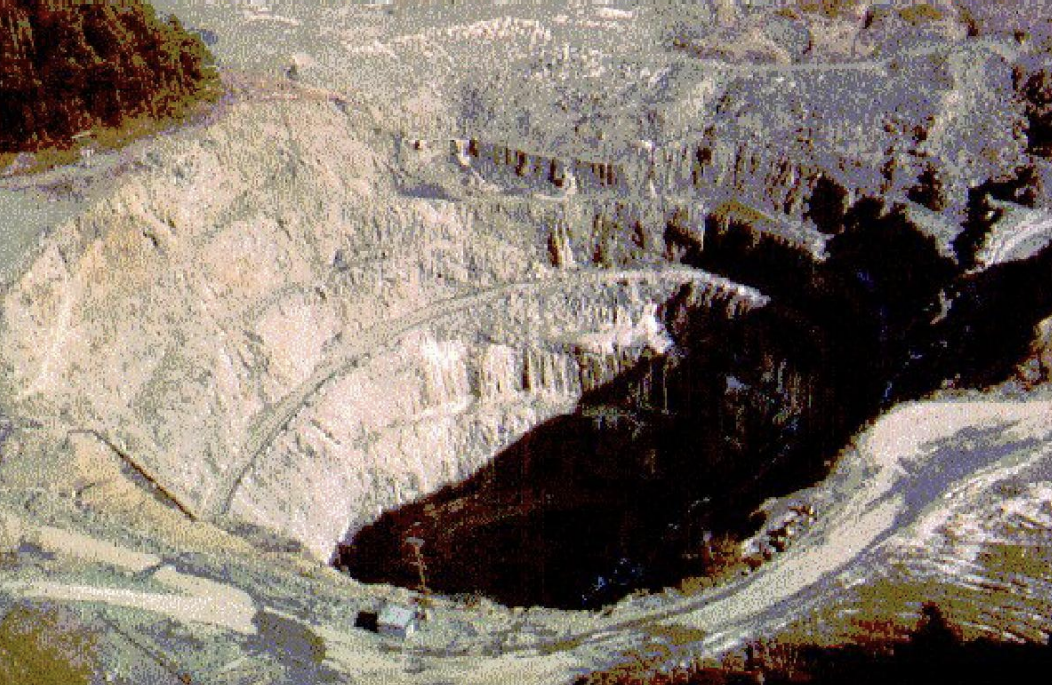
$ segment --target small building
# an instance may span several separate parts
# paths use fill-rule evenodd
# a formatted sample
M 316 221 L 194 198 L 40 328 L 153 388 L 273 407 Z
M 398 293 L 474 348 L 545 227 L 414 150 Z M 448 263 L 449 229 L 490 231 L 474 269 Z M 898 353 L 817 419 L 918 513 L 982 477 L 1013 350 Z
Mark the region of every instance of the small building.
M 372 632 L 378 632 L 378 613 L 374 611 L 360 611 L 356 618 L 355 627 Z
M 418 618 L 416 610 L 412 608 L 389 603 L 382 608 L 377 619 L 377 632 L 388 637 L 407 638 L 418 629 Z

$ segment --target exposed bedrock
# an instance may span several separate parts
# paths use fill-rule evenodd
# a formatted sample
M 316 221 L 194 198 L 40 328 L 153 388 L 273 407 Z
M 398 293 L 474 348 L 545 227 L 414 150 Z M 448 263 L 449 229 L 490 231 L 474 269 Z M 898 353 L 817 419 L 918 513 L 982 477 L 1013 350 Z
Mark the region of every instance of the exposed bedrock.
M 468 478 L 535 425 L 572 409 L 581 397 L 637 363 L 641 355 L 665 351 L 671 343 L 656 310 L 683 282 L 696 282 L 703 300 L 727 298 L 727 309 L 746 309 L 764 301 L 758 294 L 699 274 L 679 271 L 623 273 L 617 281 L 603 279 L 532 284 L 514 292 L 476 298 L 371 347 L 363 356 L 331 370 L 267 444 L 262 445 L 232 489 L 229 514 L 263 524 L 304 542 L 318 556 L 329 556 L 337 541 L 353 534 L 388 510 Z
M 1020 223 L 1039 228 L 1021 244 L 989 226 L 995 202 L 1041 205 L 1045 193 L 1036 181 L 983 190 L 983 181 L 1033 166 L 1033 181 L 1049 170 L 1028 153 L 1027 124 L 1044 121 L 1044 86 L 1036 84 L 1032 112 L 1018 99 L 1009 56 L 983 43 L 905 51 L 878 62 L 829 68 L 750 69 L 686 57 L 654 64 L 613 28 L 598 30 L 596 53 L 560 49 L 539 23 L 482 19 L 369 43 L 349 33 L 344 82 L 313 84 L 339 88 L 361 77 L 362 96 L 311 87 L 308 65 L 298 84 L 239 83 L 211 121 L 152 141 L 115 162 L 112 188 L 98 191 L 82 214 L 50 231 L 0 300 L 0 407 L 19 427 L 11 445 L 60 445 L 70 431 L 92 431 L 194 517 L 258 525 L 293 539 L 316 558 L 344 563 L 363 579 L 417 582 L 401 541 L 418 533 L 437 589 L 480 590 L 512 603 L 601 604 L 638 587 L 664 584 L 714 567 L 707 541 L 742 533 L 750 512 L 765 498 L 814 481 L 848 436 L 883 405 L 949 384 L 1002 380 L 1029 348 L 1035 324 L 1050 317 L 1044 225 L 1035 214 Z M 445 86 L 442 69 L 469 52 L 479 63 L 502 53 L 505 34 L 543 46 L 524 88 L 500 71 L 525 65 L 496 58 Z M 419 58 L 420 69 L 403 75 L 397 60 Z M 595 88 L 589 70 L 617 88 Z M 581 102 L 588 122 L 573 121 Z
M 423 539 L 427 583 L 443 592 L 482 592 L 507 603 L 582 607 L 606 603 L 640 587 L 658 587 L 719 568 L 720 542 L 749 532 L 751 514 L 766 498 L 812 484 L 853 433 L 880 408 L 943 386 L 972 387 L 1005 380 L 1025 356 L 1037 325 L 1052 312 L 1047 286 L 1048 249 L 1008 265 L 966 275 L 902 210 L 866 199 L 848 207 L 822 261 L 773 237 L 757 234 L 740 222 L 717 223 L 704 229 L 705 241 L 681 238 L 681 260 L 759 289 L 771 298 L 763 308 L 728 314 L 678 293 L 659 308 L 671 343 L 665 353 L 651 353 L 607 383 L 584 392 L 572 412 L 542 422 L 498 454 L 474 476 L 388 513 L 343 544 L 336 560 L 358 578 L 415 585 L 420 582 L 418 559 L 404 541 L 409 537 Z
M 508 445 L 474 475 L 383 516 L 342 545 L 336 561 L 360 579 L 414 585 L 419 579 L 415 558 L 404 542 L 408 535 L 423 539 L 428 582 L 442 592 L 480 592 L 513 605 L 595 606 L 618 598 L 632 589 L 674 582 L 689 572 L 705 572 L 714 560 L 705 556 L 710 535 L 742 531 L 748 517 L 777 483 L 790 487 L 814 477 L 823 467 L 807 457 L 826 454 L 842 437 L 849 417 L 839 409 L 834 381 L 827 372 L 826 340 L 771 306 L 737 312 L 695 296 L 696 288 L 686 287 L 661 306 L 661 317 L 671 336 L 667 351 L 650 349 L 635 365 L 584 391 L 573 409 L 539 424 Z
M 582 393 L 632 366 L 646 349 L 664 350 L 669 343 L 657 310 L 680 286 L 695 282 L 701 299 L 716 298 L 732 311 L 743 311 L 767 301 L 756 289 L 665 261 L 661 238 L 638 243 L 619 230 L 565 234 L 547 206 L 535 210 L 513 198 L 420 198 L 378 170 L 380 154 L 397 143 L 326 96 L 311 96 L 259 107 L 236 101 L 216 124 L 159 142 L 117 174 L 116 184 L 47 239 L 3 296 L 2 355 L 4 412 L 34 426 L 21 444 L 60 444 L 67 431 L 93 431 L 128 458 L 194 517 L 242 520 L 281 531 L 326 560 L 339 540 L 386 510 L 469 474 L 531 427 L 573 407 Z M 595 256 L 599 241 L 612 252 L 633 253 L 619 267 Z M 274 143 L 268 151 L 243 147 L 239 141 L 265 135 Z
M 313 556 L 328 560 L 339 542 L 390 525 L 383 512 L 407 511 L 523 462 L 528 483 L 566 466 L 557 491 L 519 511 L 478 514 L 487 525 L 447 524 L 445 504 L 429 519 L 464 534 L 435 538 L 457 560 L 462 540 L 541 536 L 479 566 L 477 585 L 510 602 L 603 603 L 636 585 L 662 583 L 705 569 L 694 535 L 701 531 L 734 534 L 775 482 L 805 484 L 880 402 L 933 387 L 957 367 L 938 344 L 923 337 L 959 272 L 945 248 L 904 216 L 818 180 L 834 208 L 823 215 L 824 234 L 786 218 L 775 220 L 741 203 L 717 205 L 679 191 L 650 199 L 645 184 L 615 189 L 598 180 L 570 195 L 534 160 L 537 176 L 516 173 L 517 151 L 447 141 L 438 151 L 378 132 L 330 97 L 310 97 L 258 107 L 236 102 L 219 122 L 159 143 L 118 176 L 117 186 L 53 234 L 3 297 L 2 358 L 6 414 L 33 419 L 43 445 L 74 429 L 100 433 L 193 516 L 258 524 L 300 542 Z M 361 568 L 361 576 L 406 582 L 401 556 L 385 572 Z M 625 559 L 618 590 L 588 590 Z M 236 144 L 264 132 L 276 142 L 266 153 Z M 606 469 L 611 475 L 591 496 L 580 475 Z M 391 177 L 377 171 L 391 150 L 401 162 Z M 585 560 L 571 569 L 564 561 L 576 545 Z M 1029 314 L 1015 322 L 1016 340 L 1028 334 Z M 524 579 L 517 587 L 496 587 L 501 577 Z M 435 573 L 450 580 L 463 571 L 453 566 Z M 546 554 L 536 547 L 541 538 L 556 540 Z

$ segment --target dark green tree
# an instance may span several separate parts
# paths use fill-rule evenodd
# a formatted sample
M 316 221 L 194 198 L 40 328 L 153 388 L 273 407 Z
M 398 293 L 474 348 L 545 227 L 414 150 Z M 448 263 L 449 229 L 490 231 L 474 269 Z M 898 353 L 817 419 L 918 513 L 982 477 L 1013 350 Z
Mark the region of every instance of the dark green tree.
M 34 150 L 49 146 L 68 147 L 76 133 L 96 126 L 117 127 L 130 117 L 145 115 L 162 118 L 183 116 L 204 94 L 214 91 L 215 75 L 207 68 L 212 60 L 200 38 L 186 31 L 176 18 L 161 19 L 144 0 L 98 0 L 90 3 L 71 0 L 0 0 L 0 152 Z

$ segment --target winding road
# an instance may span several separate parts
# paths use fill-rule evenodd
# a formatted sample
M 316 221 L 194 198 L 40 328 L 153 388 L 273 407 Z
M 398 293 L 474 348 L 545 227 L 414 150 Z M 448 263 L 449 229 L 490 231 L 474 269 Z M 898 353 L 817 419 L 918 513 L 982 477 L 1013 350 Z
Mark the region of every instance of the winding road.
M 457 683 L 485 685 L 500 681 L 542 685 L 571 680 L 576 674 L 607 665 L 621 653 L 657 648 L 669 655 L 715 654 L 740 642 L 762 629 L 806 614 L 815 596 L 836 594 L 838 576 L 852 568 L 864 573 L 887 540 L 940 524 L 953 504 L 975 492 L 1035 466 L 1047 469 L 1052 462 L 1052 398 L 1021 400 L 951 400 L 918 402 L 896 408 L 867 431 L 820 487 L 830 501 L 815 526 L 785 553 L 751 575 L 714 590 L 678 600 L 669 597 L 661 608 L 646 610 L 624 602 L 606 617 L 587 615 L 581 630 L 507 648 L 495 656 L 452 654 L 446 649 L 408 642 L 415 666 L 407 670 L 402 651 L 386 652 L 369 634 L 296 619 L 325 642 L 327 661 L 359 683 L 434 683 L 453 676 Z M 0 588 L 15 595 L 50 600 L 111 604 L 162 614 L 181 622 L 207 624 L 245 634 L 254 634 L 260 611 L 268 610 L 233 581 L 221 582 L 177 571 L 162 558 L 4 514 L 4 528 L 51 551 L 118 568 L 165 587 L 165 591 L 52 580 L 0 579 Z M 562 619 L 533 612 L 510 635 Z M 653 637 L 676 633 L 697 635 L 696 639 L 677 646 Z M 286 410 L 294 413 L 299 405 L 289 404 Z
M 579 270 L 563 272 L 538 280 L 510 283 L 431 304 L 402 317 L 381 324 L 363 332 L 343 334 L 345 341 L 314 369 L 311 375 L 280 401 L 264 410 L 257 418 L 233 466 L 217 486 L 205 514 L 214 517 L 228 512 L 239 484 L 253 464 L 284 431 L 295 416 L 332 380 L 380 349 L 412 330 L 435 320 L 468 310 L 510 295 L 529 293 L 542 293 L 585 284 L 601 285 L 622 282 L 638 282 L 670 280 L 685 283 L 692 281 L 702 283 L 716 290 L 731 293 L 760 305 L 768 301 L 759 291 L 704 271 L 681 266 L 669 266 L 660 268 L 609 270 Z

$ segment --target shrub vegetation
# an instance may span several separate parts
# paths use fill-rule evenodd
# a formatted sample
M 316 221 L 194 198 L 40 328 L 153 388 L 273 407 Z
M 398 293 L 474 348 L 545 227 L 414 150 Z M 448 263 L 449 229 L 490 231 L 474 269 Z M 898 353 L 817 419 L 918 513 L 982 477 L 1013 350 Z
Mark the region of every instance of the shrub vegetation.
M 665 668 L 660 653 L 649 659 L 636 656 L 609 670 L 581 677 L 575 685 L 783 685 L 984 685 L 996 683 L 1039 682 L 1052 666 L 1052 645 L 1000 642 L 986 638 L 964 641 L 957 629 L 948 623 L 937 605 L 925 604 L 915 628 L 904 637 L 900 628 L 889 623 L 876 622 L 870 626 L 870 639 L 838 646 L 806 645 L 787 638 L 757 640 L 745 646 L 740 653 L 729 654 L 720 662 L 696 660 L 688 664 L 680 660 Z
M 0 685 L 89 685 L 96 669 L 96 636 L 78 623 L 70 612 L 57 608 L 25 606 L 16 606 L 7 611 L 0 623 Z

